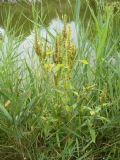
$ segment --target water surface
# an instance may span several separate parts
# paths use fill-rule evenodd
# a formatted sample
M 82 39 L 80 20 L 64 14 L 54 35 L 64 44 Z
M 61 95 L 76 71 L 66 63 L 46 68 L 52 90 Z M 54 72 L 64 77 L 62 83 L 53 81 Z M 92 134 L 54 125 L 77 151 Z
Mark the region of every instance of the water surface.
M 28 53 L 32 56 L 33 51 L 34 35 L 33 20 L 34 18 L 32 10 L 32 6 L 27 4 L 19 3 L 9 4 L 11 3 L 0 3 L 0 37 L 4 37 L 6 31 L 6 27 L 8 26 L 12 27 L 9 29 L 13 29 L 16 28 L 16 35 L 17 37 L 20 33 L 24 34 L 24 38 L 19 47 L 18 48 L 18 53 L 24 52 L 23 53 L 23 57 L 27 55 L 25 54 Z M 72 39 L 76 46 L 77 42 L 75 28 L 75 24 L 73 20 L 73 14 L 72 9 L 74 9 L 75 5 L 75 0 L 71 0 L 71 6 L 69 5 L 67 0 L 45 0 L 44 3 L 40 4 L 37 5 L 37 9 L 39 10 L 39 16 L 42 17 L 43 22 L 45 26 L 40 28 L 40 33 L 43 38 L 45 38 L 47 33 L 45 27 L 47 27 L 52 34 L 55 35 L 57 29 L 57 32 L 60 32 L 63 26 L 62 18 L 65 13 L 68 17 L 68 24 L 70 24 L 72 31 Z M 90 17 L 90 13 L 85 2 L 86 1 L 80 1 L 82 2 L 81 6 L 81 10 L 80 15 L 82 19 L 86 14 L 86 21 L 85 19 L 86 25 Z M 94 0 L 91 0 L 91 5 L 94 9 L 95 11 L 95 5 Z M 4 44 L 3 46 L 7 45 L 7 37 L 5 37 L 4 40 Z M 88 42 L 86 42 L 85 47 L 87 43 L 88 45 Z M 9 21 L 6 20 L 9 19 Z M 27 59 L 29 59 L 28 56 Z
M 9 3 L 0 3 L 0 26 L 4 28 L 5 24 L 6 26 L 6 21 L 8 18 L 10 12 L 12 16 L 10 19 L 11 19 L 11 27 L 13 26 L 17 26 L 22 28 L 22 32 L 24 33 L 28 33 L 33 29 L 33 25 L 32 21 L 34 17 L 33 16 L 32 6 L 28 4 L 18 3 L 13 4 Z M 43 2 L 45 3 L 41 3 L 37 4 L 37 7 L 39 12 L 39 16 L 42 17 L 42 18 L 44 25 L 48 25 L 52 19 L 55 19 L 58 15 L 61 17 L 63 16 L 61 15 L 67 14 L 70 20 L 71 18 L 72 20 L 72 13 L 69 5 L 66 0 L 62 0 L 62 2 L 61 4 L 61 0 L 47 0 Z M 74 0 L 72 1 L 72 5 L 74 8 L 75 1 Z

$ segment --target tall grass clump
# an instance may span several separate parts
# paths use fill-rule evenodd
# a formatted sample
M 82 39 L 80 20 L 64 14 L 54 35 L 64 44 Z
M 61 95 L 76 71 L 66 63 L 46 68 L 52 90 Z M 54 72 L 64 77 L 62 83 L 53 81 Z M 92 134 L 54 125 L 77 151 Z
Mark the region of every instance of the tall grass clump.
M 33 53 L 39 61 L 34 69 L 26 59 L 21 59 L 21 53 L 18 54 L 18 48 L 23 38 L 22 34 L 18 37 L 15 36 L 16 27 L 12 28 L 10 26 L 10 14 L 8 17 L 6 25 L 6 31 L 5 36 L 0 39 L 0 160 L 72 160 L 119 160 L 120 154 L 120 122 L 119 118 L 120 112 L 120 54 L 120 28 L 119 30 L 120 21 L 119 17 L 120 13 L 120 9 L 118 3 L 108 3 L 103 1 L 103 3 L 96 2 L 96 13 L 94 10 L 88 0 L 86 0 L 86 9 L 91 14 L 87 24 L 87 26 L 85 21 L 87 14 L 82 18 L 80 18 L 81 8 L 80 0 L 76 0 L 76 4 L 75 9 L 72 9 L 74 13 L 73 16 L 76 27 L 75 33 L 77 36 L 77 44 L 74 43 L 71 37 L 71 27 L 67 23 L 67 15 L 64 16 L 63 20 L 64 24 L 61 32 L 57 33 L 55 37 L 48 31 L 45 40 L 40 36 L 38 28 L 41 27 L 42 19 L 33 4 L 33 13 L 34 21 L 32 20 L 34 27 L 34 32 Z M 7 36 L 7 45 L 4 43 Z

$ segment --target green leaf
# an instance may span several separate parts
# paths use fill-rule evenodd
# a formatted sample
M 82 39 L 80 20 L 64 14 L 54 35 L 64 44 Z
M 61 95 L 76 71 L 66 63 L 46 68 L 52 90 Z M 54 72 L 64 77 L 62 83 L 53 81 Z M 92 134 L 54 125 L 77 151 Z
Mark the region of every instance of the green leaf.
M 96 139 L 96 133 L 94 129 L 89 127 L 89 129 L 91 137 L 93 143 L 95 143 Z
M 59 135 L 60 134 L 56 133 L 56 138 L 58 147 L 60 148 L 60 142 Z
M 13 120 L 11 116 L 4 106 L 0 103 L 0 110 L 2 114 L 2 115 L 6 117 L 8 121 L 12 122 Z

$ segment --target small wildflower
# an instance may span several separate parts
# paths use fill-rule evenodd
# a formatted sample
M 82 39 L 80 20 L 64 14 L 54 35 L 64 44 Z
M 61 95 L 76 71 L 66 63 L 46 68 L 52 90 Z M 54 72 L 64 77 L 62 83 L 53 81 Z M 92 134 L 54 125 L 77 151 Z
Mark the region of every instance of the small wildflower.
M 44 67 L 47 71 L 52 72 L 53 68 L 53 64 L 44 64 Z
M 88 65 L 88 61 L 84 59 L 79 61 L 81 62 L 81 63 L 86 65 L 87 63 Z
M 56 72 L 57 72 L 64 67 L 64 64 L 57 64 L 56 67 Z

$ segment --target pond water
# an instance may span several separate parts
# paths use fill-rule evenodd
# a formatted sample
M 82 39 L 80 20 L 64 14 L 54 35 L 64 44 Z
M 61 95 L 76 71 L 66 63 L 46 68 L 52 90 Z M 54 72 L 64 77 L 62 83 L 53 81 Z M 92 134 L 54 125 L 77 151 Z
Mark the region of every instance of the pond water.
M 21 43 L 19 47 L 19 53 L 22 52 L 29 52 L 30 54 L 33 53 L 33 46 L 34 38 L 33 23 L 33 19 L 32 6 L 24 3 L 16 3 L 12 4 L 6 3 L 0 3 L 0 35 L 4 36 L 5 34 L 5 26 L 10 23 L 11 28 L 14 28 L 15 25 L 17 29 L 18 28 L 18 30 L 16 30 L 16 36 L 20 34 L 18 33 L 23 33 L 24 35 L 24 39 Z M 73 10 L 75 6 L 75 0 L 71 0 L 72 9 L 68 2 L 68 0 L 45 0 L 43 4 L 41 5 L 42 4 L 37 5 L 38 9 L 40 12 L 40 17 L 42 14 L 42 16 L 44 20 L 44 25 L 48 27 L 49 30 L 54 36 L 56 33 L 55 29 L 56 30 L 59 32 L 62 28 L 63 26 L 62 17 L 65 13 L 69 18 L 69 22 L 68 23 L 70 24 L 72 31 L 72 38 L 75 44 L 77 45 L 77 36 L 75 30 L 75 24 L 73 20 L 72 8 Z M 86 23 L 88 18 L 89 19 L 90 16 L 89 11 L 85 2 L 86 1 L 80 1 L 82 2 L 81 7 L 81 15 L 79 16 L 83 17 L 86 12 Z M 45 38 L 47 33 L 45 28 L 43 27 L 41 28 L 40 29 L 40 33 L 43 38 Z M 95 4 L 94 0 L 91 0 L 91 7 L 92 5 L 95 10 Z M 8 41 L 6 36 L 3 46 L 7 44 Z M 9 15 L 11 20 L 7 22 Z M 9 13 L 13 13 L 11 17 Z M 20 27 L 21 29 L 20 31 L 19 29 Z M 58 17 L 59 14 L 59 19 Z M 87 41 L 86 44 L 88 43 Z
M 20 42 L 22 43 L 18 44 L 17 52 L 19 54 L 20 54 L 22 59 L 26 59 L 28 63 L 34 63 L 34 62 L 36 58 L 37 59 L 35 55 L 33 47 L 35 35 L 34 29 L 30 31 L 28 35 L 24 36 L 24 39 Z M 54 36 L 61 31 L 62 31 L 64 25 L 63 21 L 58 18 L 53 18 L 49 23 L 47 26 L 47 29 L 43 27 L 42 26 L 39 30 L 39 33 L 41 37 L 41 38 L 46 39 L 46 35 L 47 37 L 47 41 L 48 39 L 49 45 L 52 41 L 52 39 L 50 35 L 49 37 L 48 31 Z M 12 45 L 16 46 L 17 44 L 16 44 L 13 42 L 11 43 L 8 37 L 7 37 L 5 29 L 2 27 L 0 27 L 0 33 L 2 36 L 0 37 L 3 37 L 2 46 L 2 52 L 0 51 L 3 55 L 3 53 L 6 53 L 7 47 L 9 47 L 8 43 L 10 43 Z M 67 25 L 71 26 L 71 37 L 75 45 L 77 46 L 77 38 L 76 29 L 74 21 L 70 21 Z M 35 58 L 34 60 L 33 58 L 34 56 Z
M 25 50 L 26 50 L 31 53 L 33 52 L 32 50 L 34 38 L 33 23 L 33 17 L 32 6 L 25 3 L 12 3 L 14 4 L 8 3 L 0 3 L 0 36 L 1 34 L 4 38 L 6 25 L 10 23 L 10 25 L 11 29 L 15 27 L 15 25 L 18 30 L 16 30 L 16 36 L 20 35 L 19 34 L 19 33 L 23 33 L 24 35 L 24 39 L 22 43 L 20 44 L 19 48 L 19 52 L 25 52 Z M 72 9 L 67 0 L 47 0 L 42 2 L 45 2 L 43 3 L 37 4 L 37 9 L 39 10 L 40 18 L 42 14 L 42 16 L 44 20 L 43 24 L 44 22 L 45 27 L 47 26 L 50 32 L 54 35 L 56 34 L 56 29 L 58 32 L 62 29 L 63 25 L 62 19 L 63 15 L 67 15 L 69 19 L 69 23 L 71 27 L 72 31 L 72 38 L 75 43 L 76 43 L 75 24 L 73 20 L 73 15 L 72 10 L 75 6 L 75 0 L 71 0 Z M 43 38 L 45 38 L 47 33 L 44 27 L 43 27 L 41 28 L 40 29 L 40 33 Z M 82 3 L 82 8 L 81 6 L 82 14 L 85 9 L 86 8 L 84 3 Z M 4 43 L 4 47 L 8 42 L 7 37 L 6 36 Z M 11 20 L 7 22 L 7 19 L 9 19 Z
M 4 28 L 6 22 L 9 16 L 9 13 L 12 13 L 11 20 L 11 27 L 14 26 L 16 26 L 16 28 L 22 28 L 22 30 L 20 30 L 16 31 L 16 34 L 19 34 L 19 31 L 22 31 L 22 33 L 27 34 L 28 34 L 32 31 L 33 27 L 33 22 L 32 24 L 33 16 L 32 7 L 30 4 L 24 3 L 1 3 L 0 1 L 0 27 Z M 42 3 L 37 4 L 37 7 L 40 13 L 40 17 L 42 14 L 44 26 L 45 25 L 49 25 L 52 20 L 59 16 L 61 20 L 62 15 L 66 14 L 69 18 L 69 22 L 73 20 L 73 14 L 72 10 L 74 10 L 76 0 L 41 0 Z M 89 19 L 90 16 L 88 8 L 85 0 L 81 0 L 81 10 L 80 15 L 82 18 L 85 14 L 86 12 L 86 19 Z M 96 5 L 95 0 L 90 0 L 90 3 L 93 8 L 96 9 Z M 106 0 L 109 2 L 113 2 L 115 0 Z M 71 6 L 69 3 L 67 2 L 71 2 Z
M 11 26 L 16 26 L 20 27 L 21 25 L 22 31 L 23 33 L 28 34 L 32 31 L 33 27 L 33 23 L 32 22 L 33 18 L 32 7 L 29 3 L 29 5 L 24 3 L 12 3 L 14 4 L 6 3 L 0 3 L 0 27 L 3 27 L 4 29 L 4 24 L 6 21 L 8 17 L 9 13 L 13 13 L 12 14 Z M 59 16 L 60 18 L 65 14 L 69 17 L 69 21 L 71 21 L 73 18 L 72 10 L 75 6 L 75 0 L 70 0 L 71 3 L 71 7 L 68 2 L 69 0 L 46 0 L 42 2 L 44 3 L 39 3 L 37 6 L 40 13 L 40 17 L 42 14 L 42 16 L 44 20 L 44 25 L 49 25 L 50 22 L 54 19 Z M 82 17 L 85 11 L 86 7 L 85 1 L 82 1 L 81 13 L 81 17 Z M 91 0 L 91 5 L 95 7 L 95 3 L 93 1 L 95 0 Z M 89 13 L 88 12 L 87 17 L 89 17 Z M 72 9 L 71 8 L 72 5 Z
M 0 3 L 0 27 L 3 27 L 4 29 L 4 24 L 9 14 L 9 11 L 13 14 L 11 22 L 12 26 L 14 26 L 16 25 L 20 27 L 21 25 L 22 29 L 22 32 L 28 34 L 30 33 L 33 27 L 32 19 L 33 20 L 32 6 L 27 4 L 19 3 L 20 4 L 16 3 L 17 4 Z M 41 16 L 42 13 L 43 17 L 47 16 L 46 17 L 48 18 L 45 18 L 44 23 L 46 25 L 48 25 L 52 19 L 56 18 L 57 14 L 61 15 L 62 14 L 66 13 L 71 17 L 70 13 L 68 9 L 69 9 L 68 5 L 65 5 L 66 2 L 62 3 L 58 2 L 58 0 L 47 0 L 42 6 L 44 7 L 41 7 L 41 4 L 37 4 L 39 5 L 37 6 Z

